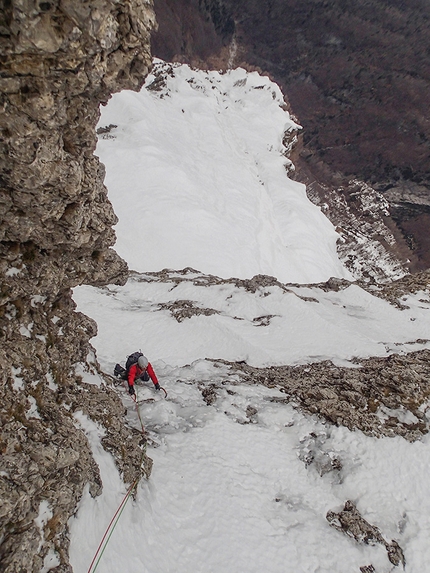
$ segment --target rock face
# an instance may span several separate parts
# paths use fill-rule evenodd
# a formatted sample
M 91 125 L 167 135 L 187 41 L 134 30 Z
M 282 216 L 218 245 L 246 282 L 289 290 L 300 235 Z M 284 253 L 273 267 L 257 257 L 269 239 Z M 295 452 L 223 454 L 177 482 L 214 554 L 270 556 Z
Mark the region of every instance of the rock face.
M 99 116 L 99 107 L 115 90 L 140 88 L 151 65 L 149 38 L 155 22 L 151 1 L 81 0 L 13 0 L 3 4 L 0 13 L 1 94 L 0 243 L 1 258 L 0 325 L 0 377 L 1 425 L 0 496 L 3 502 L 0 514 L 0 569 L 5 572 L 39 571 L 48 552 L 58 563 L 56 571 L 69 571 L 66 521 L 74 511 L 85 484 L 89 482 L 91 495 L 97 495 L 103 487 L 85 435 L 72 414 L 79 409 L 105 427 L 105 447 L 114 454 L 125 481 L 132 483 L 141 472 L 142 438 L 122 426 L 123 408 L 115 393 L 105 384 L 85 384 L 75 368 L 78 363 L 100 382 L 96 360 L 91 358 L 90 338 L 97 332 L 93 321 L 75 311 L 70 288 L 82 283 L 96 285 L 126 282 L 127 266 L 111 248 L 115 239 L 112 227 L 116 220 L 103 183 L 104 168 L 93 154 L 96 143 L 95 126 Z
M 405 566 L 405 560 L 403 550 L 394 539 L 390 543 L 386 541 L 377 527 L 370 524 L 361 516 L 354 503 L 349 499 L 345 504 L 343 510 L 337 513 L 333 511 L 329 511 L 326 516 L 329 523 L 332 527 L 354 539 L 359 543 L 373 545 L 380 544 L 384 546 L 387 551 L 388 558 L 391 563 L 396 566 L 400 565 Z M 370 573 L 375 572 L 373 565 L 361 567 L 362 573 Z
M 370 216 L 365 212 L 365 226 L 346 228 L 349 243 L 359 245 L 347 253 L 355 259 L 362 254 L 362 240 L 379 244 L 377 249 L 406 264 L 412 272 L 430 268 L 430 185 L 429 152 L 430 133 L 426 104 L 430 78 L 427 54 L 430 47 L 430 5 L 424 0 L 415 0 L 406 3 L 401 0 L 354 1 L 278 0 L 181 0 L 179 11 L 170 0 L 155 0 L 155 9 L 160 21 L 159 33 L 154 40 L 154 54 L 166 59 L 196 63 L 203 59 L 210 65 L 253 68 L 269 74 L 282 88 L 304 129 L 300 154 L 293 158 L 298 179 L 313 187 L 311 200 L 331 208 L 328 215 L 335 225 L 346 227 L 346 218 L 335 208 L 345 204 L 354 211 L 358 201 L 351 201 L 351 192 L 356 195 L 357 182 L 376 195 L 380 194 L 390 209 L 374 209 Z M 206 43 L 191 33 L 188 20 L 183 19 L 184 12 L 193 14 L 193 22 L 200 20 L 208 31 Z M 395 243 L 387 245 L 386 236 L 394 235 Z M 221 47 L 213 39 L 214 34 L 218 35 Z M 170 9 L 166 18 L 166 4 Z
M 204 67 L 210 61 L 211 65 L 215 66 L 224 47 L 225 43 L 220 35 L 223 27 L 219 17 L 218 21 L 220 26 L 214 25 L 208 12 L 202 13 L 199 8 L 203 3 L 199 0 L 154 0 L 154 7 L 156 12 L 160 33 L 152 36 L 152 48 L 154 55 L 167 61 L 178 61 L 191 62 L 197 66 L 201 65 Z M 230 25 L 234 26 L 232 19 Z
M 429 363 L 430 353 L 427 349 L 403 356 L 394 354 L 384 358 L 372 358 L 361 360 L 359 368 L 351 368 L 339 367 L 328 361 L 293 367 L 287 366 L 256 368 L 243 363 L 222 362 L 231 366 L 232 372 L 240 376 L 241 381 L 252 384 L 262 384 L 272 387 L 276 386 L 286 395 L 286 399 L 276 398 L 275 402 L 286 403 L 293 403 L 304 412 L 316 415 L 331 424 L 342 425 L 352 430 L 358 429 L 368 435 L 392 437 L 398 435 L 412 442 L 419 439 L 430 431 L 430 424 L 425 412 L 430 389 L 429 378 L 430 368 Z

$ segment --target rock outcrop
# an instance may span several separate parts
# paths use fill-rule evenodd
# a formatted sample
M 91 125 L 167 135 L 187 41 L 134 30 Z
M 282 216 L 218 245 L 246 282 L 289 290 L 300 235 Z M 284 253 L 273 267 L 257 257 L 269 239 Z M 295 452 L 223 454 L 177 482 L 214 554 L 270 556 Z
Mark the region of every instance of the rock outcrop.
M 430 371 L 430 351 L 423 350 L 405 355 L 392 355 L 381 358 L 372 358 L 361 360 L 359 368 L 347 368 L 334 365 L 331 361 L 327 361 L 298 366 L 285 366 L 262 368 L 252 367 L 245 363 L 237 362 L 218 361 L 231 367 L 232 374 L 239 375 L 241 381 L 251 384 L 260 384 L 279 388 L 281 392 L 286 394 L 285 398 L 273 398 L 276 402 L 295 405 L 304 412 L 316 415 L 330 424 L 341 425 L 353 430 L 358 429 L 368 435 L 392 437 L 398 435 L 412 442 L 421 438 L 430 431 L 430 423 L 426 414 L 430 387 L 429 379 Z
M 86 482 L 95 496 L 103 487 L 85 435 L 73 414 L 79 410 L 105 427 L 104 447 L 113 453 L 125 481 L 132 483 L 140 473 L 151 471 L 148 460 L 142 469 L 142 436 L 124 427 L 122 403 L 101 378 L 88 340 L 96 333 L 96 323 L 76 311 L 70 289 L 79 284 L 125 283 L 128 267 L 111 248 L 115 239 L 112 227 L 117 221 L 103 184 L 104 168 L 94 154 L 99 107 L 117 90 L 140 88 L 151 66 L 150 34 L 155 22 L 151 1 L 81 0 L 14 0 L 3 4 L 0 13 L 1 94 L 0 235 L 1 262 L 0 321 L 0 379 L 1 423 L 0 496 L 3 502 L 0 514 L 0 569 L 6 573 L 41 570 L 46 555 L 57 564 L 55 572 L 71 571 L 68 561 L 67 519 L 73 514 Z M 98 384 L 84 383 L 80 372 L 87 370 Z
M 396 541 L 392 539 L 391 543 L 387 542 L 377 527 L 370 524 L 363 518 L 354 503 L 350 500 L 346 501 L 343 509 L 337 513 L 333 511 L 329 511 L 326 516 L 327 520 L 332 527 L 361 543 L 372 545 L 380 544 L 385 547 L 389 561 L 395 566 L 405 566 L 405 557 L 402 549 Z M 373 565 L 369 565 L 361 568 L 362 573 L 370 573 L 375 572 Z

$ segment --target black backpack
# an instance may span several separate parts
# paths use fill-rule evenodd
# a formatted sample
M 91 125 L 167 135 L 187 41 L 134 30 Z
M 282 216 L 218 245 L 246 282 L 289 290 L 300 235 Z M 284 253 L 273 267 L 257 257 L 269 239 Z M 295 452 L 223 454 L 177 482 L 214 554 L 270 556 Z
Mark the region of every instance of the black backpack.
M 136 364 L 138 361 L 139 357 L 143 356 L 142 352 L 137 351 L 128 356 L 128 357 L 126 361 L 125 367 L 127 374 L 132 365 Z

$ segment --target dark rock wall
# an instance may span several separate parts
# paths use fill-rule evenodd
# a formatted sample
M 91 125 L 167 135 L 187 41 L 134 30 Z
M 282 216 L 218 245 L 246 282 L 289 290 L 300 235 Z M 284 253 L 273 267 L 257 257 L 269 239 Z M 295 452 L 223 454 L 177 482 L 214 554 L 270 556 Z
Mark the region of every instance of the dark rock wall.
M 156 12 L 158 30 L 152 37 L 152 50 L 154 55 L 166 61 L 180 61 L 203 67 L 207 65 L 214 67 L 221 65 L 220 56 L 225 51 L 230 39 L 228 35 L 224 38 L 222 34 L 222 27 L 216 26 L 212 20 L 210 12 L 202 6 L 202 0 L 154 0 L 154 8 Z
M 114 454 L 125 480 L 131 483 L 139 473 L 142 457 L 140 438 L 122 426 L 123 407 L 110 387 L 85 384 L 75 370 L 77 363 L 97 374 L 97 362 L 91 358 L 90 338 L 97 332 L 95 323 L 75 310 L 70 289 L 79 284 L 124 283 L 128 274 L 125 262 L 111 249 L 115 239 L 112 227 L 117 221 L 103 184 L 104 167 L 94 155 L 99 105 L 107 101 L 111 93 L 124 89 L 139 89 L 151 66 L 150 34 L 155 22 L 151 1 L 79 0 L 13 0 L 1 3 L 0 18 L 1 155 L 0 172 L 0 383 L 1 421 L 0 496 L 0 569 L 5 572 L 40 571 L 47 551 L 55 551 L 60 564 L 56 571 L 68 571 L 68 546 L 66 525 L 87 482 L 93 495 L 100 493 L 102 485 L 85 436 L 72 416 L 79 409 L 106 427 L 106 445 Z M 46 503 L 52 515 L 46 523 L 35 520 Z M 105 408 L 104 418 L 98 410 L 101 402 Z

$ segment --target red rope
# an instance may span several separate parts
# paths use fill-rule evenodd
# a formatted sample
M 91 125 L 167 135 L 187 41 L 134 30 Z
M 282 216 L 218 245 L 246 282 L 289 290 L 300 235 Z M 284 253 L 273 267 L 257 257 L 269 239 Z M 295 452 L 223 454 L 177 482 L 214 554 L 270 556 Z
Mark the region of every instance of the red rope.
M 105 539 L 108 534 L 111 527 L 121 509 L 128 499 L 131 493 L 136 486 L 138 482 L 139 478 L 137 478 L 130 487 L 120 504 L 110 522 L 97 549 L 97 550 L 87 572 L 90 573 L 90 572 L 97 557 L 100 551 L 102 546 Z
M 139 481 L 139 477 L 137 477 L 131 485 L 117 509 L 108 526 L 104 534 L 87 572 L 90 573 L 93 566 L 100 552 L 104 542 L 110 531 L 115 520 L 119 515 L 122 511 L 123 506 L 124 506 L 131 494 L 134 489 L 137 485 Z M 145 432 L 143 423 L 138 406 L 137 399 L 137 395 L 135 394 L 130 396 L 134 400 L 137 414 L 141 425 L 142 433 L 144 436 Z M 99 561 L 97 563 L 93 571 L 95 571 Z M 127 388 L 128 385 L 124 382 L 124 386 Z M 110 534 L 106 543 L 106 545 L 110 538 Z M 101 557 L 103 553 L 105 548 L 103 548 L 102 554 L 99 556 Z
M 88 570 L 88 573 L 91 573 L 91 570 L 102 548 L 104 542 L 107 536 L 106 543 L 94 568 L 93 573 L 97 567 L 112 533 L 116 525 L 115 520 L 118 521 L 124 507 L 132 492 L 137 487 L 139 480 L 138 476 L 131 485 L 117 509 L 108 526 L 99 545 Z M 133 394 L 131 397 L 135 403 L 136 410 L 141 426 L 142 433 L 144 436 L 145 431 L 142 419 L 141 417 L 137 400 L 137 394 Z M 124 385 L 127 391 L 128 389 L 128 384 L 124 380 Z M 165 389 L 161 387 L 165 394 L 167 398 L 167 393 Z

